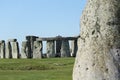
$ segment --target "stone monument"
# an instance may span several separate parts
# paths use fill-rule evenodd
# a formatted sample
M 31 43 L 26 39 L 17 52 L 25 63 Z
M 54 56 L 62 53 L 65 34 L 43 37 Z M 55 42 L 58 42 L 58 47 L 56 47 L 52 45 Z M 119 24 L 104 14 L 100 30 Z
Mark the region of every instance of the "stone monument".
M 73 80 L 120 80 L 120 0 L 87 0 L 87 5 L 84 10 L 81 19 L 81 25 L 80 37 L 78 41 L 78 50 L 73 71 Z

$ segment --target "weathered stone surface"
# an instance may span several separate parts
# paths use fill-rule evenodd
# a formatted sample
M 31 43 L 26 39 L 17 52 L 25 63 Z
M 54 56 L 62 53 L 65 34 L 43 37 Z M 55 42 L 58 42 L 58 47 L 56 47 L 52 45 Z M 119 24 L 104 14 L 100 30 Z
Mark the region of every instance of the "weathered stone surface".
M 16 59 L 20 57 L 19 51 L 19 47 L 18 42 L 11 42 L 12 52 L 12 58 L 16 58 Z
M 8 42 L 16 42 L 18 40 L 16 39 L 9 39 Z
M 62 40 L 61 51 L 61 57 L 70 57 L 70 50 L 69 41 L 67 40 Z
M 28 58 L 28 50 L 27 41 L 23 41 L 22 43 L 21 54 L 21 58 Z
M 71 43 L 71 56 L 74 57 L 75 57 L 78 49 L 77 42 L 77 40 L 72 40 Z
M 48 37 L 38 38 L 35 40 L 42 41 L 46 41 L 59 40 L 77 40 L 78 39 L 77 35 L 76 37 Z
M 55 45 L 54 41 L 47 41 L 47 56 L 48 58 L 53 57 L 55 57 Z
M 1 58 L 5 58 L 5 41 L 3 40 L 1 41 L 0 42 L 0 54 Z
M 61 51 L 62 40 L 56 40 L 56 55 L 54 56 L 59 57 L 61 56 L 61 52 L 60 49 Z
M 43 51 L 42 53 L 43 49 L 42 51 L 43 47 L 42 41 L 34 41 L 33 56 L 33 58 L 42 58 L 42 57 Z
M 28 58 L 33 58 L 33 53 L 34 41 L 37 41 L 35 40 L 39 37 L 35 36 L 26 36 L 26 40 L 28 41 L 29 52 L 30 51 L 28 56 L 30 57 Z
M 8 42 L 7 41 L 6 46 L 5 58 L 12 58 L 12 51 L 10 42 Z
M 120 0 L 88 0 L 87 6 L 86 7 L 83 13 L 81 20 L 81 27 L 80 32 L 81 38 L 79 38 L 78 43 L 78 50 L 74 68 L 73 73 L 73 80 L 120 80 Z

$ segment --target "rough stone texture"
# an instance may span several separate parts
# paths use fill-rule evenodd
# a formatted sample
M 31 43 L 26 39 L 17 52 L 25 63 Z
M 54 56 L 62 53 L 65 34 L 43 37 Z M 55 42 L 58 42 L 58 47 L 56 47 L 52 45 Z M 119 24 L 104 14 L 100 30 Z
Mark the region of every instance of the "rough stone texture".
M 12 58 L 16 58 L 16 59 L 20 57 L 19 51 L 19 47 L 18 42 L 11 42 L 12 52 Z
M 42 51 L 43 47 L 42 41 L 34 41 L 33 56 L 33 58 L 42 58 L 42 54 L 43 52 L 42 53 L 43 49 Z
M 71 43 L 71 56 L 74 57 L 75 57 L 78 49 L 77 42 L 77 40 L 72 40 Z
M 8 42 L 16 42 L 18 40 L 16 39 L 8 39 Z
M 53 57 L 55 57 L 55 45 L 54 41 L 47 41 L 47 48 L 46 46 L 47 50 L 47 56 L 48 58 Z
M 62 40 L 61 51 L 61 57 L 70 57 L 70 50 L 69 41 L 67 40 Z
M 81 20 L 81 29 L 80 34 L 81 38 L 79 38 L 78 43 L 78 51 L 74 67 L 73 74 L 73 80 L 120 80 L 120 64 L 119 66 L 120 60 L 120 0 L 88 0 L 88 1 L 87 5 L 83 13 Z
M 33 58 L 33 53 L 34 41 L 37 41 L 35 40 L 39 37 L 35 36 L 26 36 L 26 40 L 28 41 L 29 53 L 28 57 L 31 58 Z
M 61 52 L 60 49 L 61 51 L 62 40 L 56 40 L 56 55 L 54 56 L 59 57 L 61 56 Z
M 3 40 L 1 41 L 0 42 L 0 54 L 1 58 L 5 58 L 5 41 Z
M 6 46 L 5 58 L 12 58 L 12 51 L 10 42 L 8 42 L 7 41 Z
M 23 41 L 22 43 L 21 54 L 21 58 L 28 58 L 28 50 L 27 41 Z

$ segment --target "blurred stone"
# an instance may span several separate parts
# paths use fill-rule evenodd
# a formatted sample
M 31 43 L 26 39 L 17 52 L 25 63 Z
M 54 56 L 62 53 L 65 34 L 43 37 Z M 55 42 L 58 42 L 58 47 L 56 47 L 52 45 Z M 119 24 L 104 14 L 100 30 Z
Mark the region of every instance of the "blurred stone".
M 16 42 L 18 40 L 16 39 L 9 39 L 8 42 Z
M 12 43 L 8 42 L 7 41 L 6 46 L 5 58 L 12 58 L 12 53 L 11 44 Z
M 76 57 L 76 55 L 78 48 L 77 44 L 77 40 L 72 40 L 71 43 L 71 55 L 72 57 Z
M 11 42 L 12 52 L 12 58 L 16 58 L 16 59 L 20 57 L 19 51 L 19 47 L 18 42 Z
M 6 41 L 2 40 L 0 42 L 0 54 L 1 58 L 5 58 L 5 42 Z
M 47 56 L 48 58 L 55 57 L 55 45 L 54 41 L 47 41 Z
M 30 51 L 28 56 L 29 58 L 33 58 L 33 53 L 34 41 L 37 41 L 35 40 L 39 37 L 35 36 L 26 36 L 26 40 L 28 41 L 28 46 Z
M 27 41 L 23 41 L 22 43 L 21 54 L 21 58 L 28 58 L 28 54 L 27 51 L 28 53 L 27 49 L 28 51 Z
M 42 51 L 43 47 L 42 41 L 34 41 L 33 56 L 33 58 L 36 58 L 34 59 L 39 58 L 41 59 L 42 57 L 43 51 L 42 53 L 43 49 Z
M 69 41 L 67 40 L 62 40 L 61 51 L 61 57 L 70 57 L 70 50 Z
M 61 56 L 61 52 L 60 49 L 61 51 L 62 40 L 56 40 L 56 55 L 54 56 L 59 57 Z

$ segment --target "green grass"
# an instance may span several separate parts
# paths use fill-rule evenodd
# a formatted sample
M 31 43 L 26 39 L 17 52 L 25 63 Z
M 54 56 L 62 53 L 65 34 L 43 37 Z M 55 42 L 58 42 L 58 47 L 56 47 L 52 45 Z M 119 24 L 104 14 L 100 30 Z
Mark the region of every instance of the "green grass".
M 74 58 L 51 58 L 49 59 L 0 59 L 0 80 L 72 80 L 72 71 L 74 63 Z

